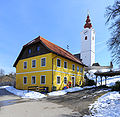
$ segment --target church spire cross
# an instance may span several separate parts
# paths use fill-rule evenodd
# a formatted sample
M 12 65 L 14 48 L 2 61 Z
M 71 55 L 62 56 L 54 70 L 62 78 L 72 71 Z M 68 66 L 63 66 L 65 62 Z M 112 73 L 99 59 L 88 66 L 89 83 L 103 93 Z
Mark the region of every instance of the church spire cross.
M 89 14 L 87 15 L 86 24 L 85 23 L 84 28 L 89 28 L 89 30 L 92 26 L 92 24 L 90 22 Z

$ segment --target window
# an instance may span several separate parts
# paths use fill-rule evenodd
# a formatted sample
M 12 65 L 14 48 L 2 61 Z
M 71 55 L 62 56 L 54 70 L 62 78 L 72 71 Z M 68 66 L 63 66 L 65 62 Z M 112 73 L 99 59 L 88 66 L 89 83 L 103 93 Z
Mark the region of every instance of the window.
M 31 82 L 32 84 L 36 84 L 36 77 L 34 76 L 32 76 Z
M 59 59 L 57 59 L 57 67 L 61 67 L 61 60 Z
M 37 46 L 37 51 L 40 51 L 40 46 Z
M 85 40 L 87 40 L 87 36 L 85 36 Z
M 28 51 L 28 52 L 30 55 L 32 51 L 31 50 L 30 48 Z
M 67 68 L 67 63 L 68 62 L 64 61 L 64 68 Z
M 25 69 L 27 69 L 27 62 L 24 62 L 23 67 Z
M 23 77 L 23 84 L 27 84 L 27 77 Z
M 46 66 L 46 58 L 41 58 L 41 66 Z
M 67 77 L 64 77 L 64 84 L 67 84 Z
M 83 68 L 80 68 L 80 72 L 82 73 L 83 72 Z
M 75 71 L 75 65 L 73 63 L 72 68 L 72 70 Z
M 57 84 L 60 84 L 60 76 L 57 76 Z
M 45 76 L 41 76 L 41 84 L 45 84 Z
M 77 66 L 77 72 L 79 72 L 79 66 Z
M 35 68 L 36 66 L 36 60 L 32 60 L 32 68 Z

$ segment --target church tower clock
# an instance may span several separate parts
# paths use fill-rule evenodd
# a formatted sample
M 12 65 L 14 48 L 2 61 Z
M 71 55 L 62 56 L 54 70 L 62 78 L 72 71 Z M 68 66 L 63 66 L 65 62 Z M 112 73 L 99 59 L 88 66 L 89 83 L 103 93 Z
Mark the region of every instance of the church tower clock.
M 81 33 L 81 58 L 84 64 L 88 66 L 92 66 L 93 63 L 95 63 L 95 32 L 93 28 L 92 29 L 92 25 L 90 21 L 89 15 L 87 15 L 86 23 L 85 23 L 83 31 Z

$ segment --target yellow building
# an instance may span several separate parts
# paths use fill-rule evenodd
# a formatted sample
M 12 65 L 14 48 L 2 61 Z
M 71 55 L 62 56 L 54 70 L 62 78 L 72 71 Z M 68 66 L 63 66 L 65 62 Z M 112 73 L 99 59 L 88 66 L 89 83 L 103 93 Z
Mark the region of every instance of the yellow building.
M 45 86 L 49 88 L 49 91 L 52 91 L 53 88 L 56 88 L 56 90 L 60 90 L 64 87 L 68 85 L 68 82 L 72 84 L 73 87 L 77 85 L 82 85 L 82 84 L 84 80 L 84 66 L 85 66 L 82 62 L 69 52 L 62 48 L 39 36 L 35 39 L 24 45 L 20 53 L 13 66 L 16 67 L 16 88 L 19 89 L 28 89 L 28 86 Z

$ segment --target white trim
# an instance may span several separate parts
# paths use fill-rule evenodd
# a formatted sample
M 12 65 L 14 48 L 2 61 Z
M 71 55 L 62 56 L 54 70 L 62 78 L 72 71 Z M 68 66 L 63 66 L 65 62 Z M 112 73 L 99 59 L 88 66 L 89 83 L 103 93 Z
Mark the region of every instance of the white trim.
M 65 77 L 66 79 L 66 83 L 64 82 L 64 84 L 68 84 L 67 83 L 67 77 L 65 75 L 64 80 L 65 82 Z
M 35 59 L 31 61 L 33 61 L 35 60 L 35 67 L 31 66 L 32 68 L 36 68 L 36 59 Z
M 72 65 L 72 71 L 73 71 L 75 71 L 75 64 L 73 64 Z M 74 70 L 73 69 L 73 65 L 74 65 Z
M 31 84 L 36 84 L 36 76 L 31 76 Z M 32 77 L 35 77 L 35 83 L 32 83 Z
M 23 64 L 23 69 L 27 69 L 28 68 L 24 68 L 24 63 L 26 62 L 27 64 L 27 61 L 24 61 Z
M 59 59 L 60 61 L 60 66 L 56 66 L 60 68 L 61 67 L 61 59 L 57 58 L 58 61 Z M 57 62 L 56 60 L 56 64 L 57 64 Z
M 46 84 L 46 75 L 41 75 L 40 78 L 40 84 Z M 44 76 L 45 76 L 45 83 L 41 83 L 41 77 Z
M 57 81 L 56 79 L 56 84 L 60 85 L 61 83 L 61 76 L 57 76 L 56 78 L 60 77 L 60 83 L 57 82 L 58 80 Z
M 44 72 L 51 71 L 53 70 L 43 70 L 39 71 L 35 71 L 29 72 L 17 73 L 15 74 L 26 74 L 33 73 Z M 61 73 L 70 74 L 71 75 L 82 76 L 82 75 L 75 74 L 71 73 L 65 72 L 54 70 L 53 71 L 57 72 Z
M 46 67 L 46 57 L 44 57 L 42 58 L 41 59 L 41 67 Z M 42 66 L 42 59 L 44 59 L 45 58 L 45 66 Z
M 71 75 L 71 80 L 72 82 L 72 77 L 74 78 L 74 84 L 73 85 L 75 86 L 76 79 L 75 76 L 72 76 Z
M 67 67 L 67 68 L 64 67 L 64 69 L 66 69 L 68 68 L 68 64 Z M 67 61 L 64 61 L 64 64 L 66 62 L 67 64 Z
M 26 85 L 27 83 L 27 76 L 24 76 L 23 79 L 23 84 Z M 26 83 L 24 83 L 24 78 L 26 78 Z

